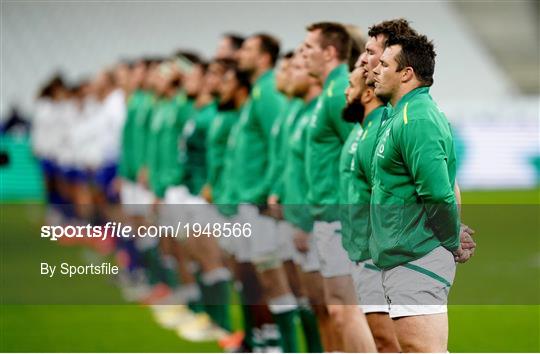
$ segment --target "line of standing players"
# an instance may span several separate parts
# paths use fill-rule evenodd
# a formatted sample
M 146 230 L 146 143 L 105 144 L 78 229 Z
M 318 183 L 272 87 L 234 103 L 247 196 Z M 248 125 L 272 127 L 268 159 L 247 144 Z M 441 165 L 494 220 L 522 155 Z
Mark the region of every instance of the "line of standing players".
M 100 114 L 63 130 L 72 137 L 72 149 L 59 137 L 56 150 L 71 156 L 65 159 L 50 158 L 43 127 L 34 131 L 35 150 L 43 159 L 50 187 L 74 206 L 71 214 L 101 220 L 124 220 L 134 226 L 186 223 L 205 225 L 238 225 L 250 228 L 250 237 L 222 237 L 226 228 L 204 230 L 201 237 L 135 238 L 113 245 L 124 268 L 120 282 L 127 298 L 152 305 L 157 320 L 165 327 L 176 329 L 182 337 L 195 341 L 217 339 L 225 349 L 260 352 L 298 352 L 303 339 L 309 352 L 338 351 L 368 352 L 383 351 L 446 351 L 448 332 L 446 302 L 457 262 L 466 262 L 474 252 L 473 230 L 460 223 L 452 134 L 448 123 L 429 95 L 436 56 L 431 42 L 411 28 L 405 19 L 384 21 L 371 27 L 365 39 L 357 27 L 324 21 L 307 26 L 305 39 L 295 51 L 279 57 L 280 43 L 272 36 L 261 32 L 245 39 L 233 34 L 224 35 L 212 60 L 208 63 L 192 52 L 180 51 L 168 58 L 144 58 L 102 74 L 106 93 L 99 93 L 99 82 L 77 89 L 84 112 L 98 96 Z M 232 284 L 240 302 L 243 332 L 234 332 L 231 320 Z M 113 92 L 122 92 L 126 98 L 124 110 L 109 102 Z M 58 95 L 58 82 L 49 87 L 50 97 Z M 101 170 L 110 171 L 103 183 L 98 177 Z M 119 209 L 114 197 L 117 193 L 123 208 Z

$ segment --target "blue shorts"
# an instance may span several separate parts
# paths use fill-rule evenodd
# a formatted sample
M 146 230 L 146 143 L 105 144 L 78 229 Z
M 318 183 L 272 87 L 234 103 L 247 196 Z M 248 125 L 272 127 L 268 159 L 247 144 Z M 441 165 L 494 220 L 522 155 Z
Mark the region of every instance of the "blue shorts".
M 63 178 L 67 181 L 73 183 L 86 181 L 89 177 L 86 171 L 73 167 L 66 167 L 62 168 L 62 178 Z
M 54 176 L 58 173 L 58 167 L 54 161 L 48 159 L 42 158 L 39 162 L 42 170 L 45 176 L 50 178 Z
M 104 166 L 95 171 L 93 175 L 93 181 L 98 188 L 104 193 L 108 201 L 113 202 L 117 202 L 119 199 L 118 194 L 114 191 L 113 186 L 113 182 L 117 174 L 117 163 L 112 163 Z

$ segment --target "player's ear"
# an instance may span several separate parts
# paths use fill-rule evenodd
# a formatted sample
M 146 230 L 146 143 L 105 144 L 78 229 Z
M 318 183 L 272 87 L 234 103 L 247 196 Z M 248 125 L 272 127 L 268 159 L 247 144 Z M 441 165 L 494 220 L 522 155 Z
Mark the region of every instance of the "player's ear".
M 327 47 L 323 49 L 323 54 L 326 61 L 328 61 L 332 59 L 333 57 L 337 57 L 337 51 L 335 47 L 331 45 L 328 45 Z
M 361 97 L 361 101 L 364 105 L 370 102 L 375 98 L 374 90 L 372 87 L 368 87 L 362 92 Z
M 266 53 L 263 54 L 258 57 L 259 63 L 262 66 L 272 66 L 271 64 L 272 60 L 270 54 Z
M 414 69 L 411 67 L 406 67 L 402 70 L 401 77 L 401 82 L 406 83 L 410 81 L 415 78 L 415 76 Z

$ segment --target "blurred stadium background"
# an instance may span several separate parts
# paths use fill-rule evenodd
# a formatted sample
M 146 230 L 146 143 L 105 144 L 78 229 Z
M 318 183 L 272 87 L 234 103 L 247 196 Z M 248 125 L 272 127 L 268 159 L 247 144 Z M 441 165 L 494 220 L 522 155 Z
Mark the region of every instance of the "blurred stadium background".
M 41 201 L 43 197 L 42 180 L 23 124 L 4 132 L 8 122 L 16 116 L 32 121 L 34 99 L 40 85 L 55 72 L 61 71 L 68 80 L 74 81 L 96 73 L 99 69 L 123 59 L 149 54 L 167 55 L 179 48 L 193 49 L 210 58 L 222 33 L 232 31 L 246 35 L 263 30 L 273 33 L 280 38 L 284 49 L 293 49 L 303 38 L 305 25 L 316 20 L 332 20 L 359 25 L 364 29 L 381 20 L 396 17 L 408 18 L 414 27 L 434 40 L 438 54 L 433 95 L 451 120 L 456 131 L 460 166 L 458 178 L 464 193 L 464 204 L 529 204 L 538 209 L 540 191 L 539 100 L 539 6 L 537 1 L 425 2 L 258 2 L 131 2 L 1 1 L 1 55 L 0 122 L 3 126 L 0 147 L 0 199 L 4 203 L 19 201 Z M 2 300 L 0 324 L 0 351 L 218 351 L 214 342 L 203 345 L 184 342 L 157 326 L 146 309 L 136 306 L 60 306 L 8 305 L 10 283 L 2 276 Z M 540 312 L 537 300 L 532 302 L 485 306 L 467 305 L 454 306 L 450 309 L 451 327 L 450 351 L 540 351 Z M 501 274 L 489 262 L 507 256 L 508 237 L 516 240 L 511 270 L 522 272 L 516 263 L 523 259 L 528 268 L 518 277 L 527 283 L 525 290 L 538 295 L 540 261 L 538 223 L 522 225 L 515 215 L 508 215 L 504 225 L 519 225 L 509 233 L 490 224 L 489 218 L 472 220 L 471 224 L 478 229 L 479 252 L 471 265 L 463 268 L 455 292 L 465 297 L 468 291 L 482 291 L 477 283 L 480 279 L 494 283 L 491 293 L 498 293 L 495 284 L 500 277 L 514 278 L 515 273 Z M 40 221 L 30 219 L 21 231 L 31 243 L 38 231 Z M 2 227 L 10 227 L 22 216 L 3 210 L 1 217 Z M 16 253 L 9 253 L 9 244 L 2 238 L 3 262 L 21 261 Z M 60 257 L 83 258 L 83 253 L 59 248 Z M 33 242 L 35 249 L 24 256 L 29 258 L 40 254 L 40 243 Z M 111 293 L 111 286 L 97 281 L 95 286 Z
M 193 49 L 208 57 L 212 55 L 222 32 L 233 31 L 246 35 L 263 30 L 273 33 L 280 38 L 284 49 L 293 49 L 303 38 L 305 24 L 322 19 L 333 20 L 359 25 L 363 30 L 379 20 L 404 16 L 420 31 L 434 40 L 438 55 L 433 95 L 453 123 L 457 133 L 460 165 L 459 180 L 463 189 L 494 188 L 529 188 L 538 184 L 540 173 L 538 138 L 539 58 L 539 10 L 537 1 L 457 2 L 279 2 L 132 2 L 2 1 L 2 34 L 0 115 L 4 124 L 15 112 L 31 121 L 34 101 L 38 88 L 55 72 L 61 72 L 69 80 L 78 80 L 96 73 L 99 69 L 123 59 L 147 55 L 167 55 L 179 48 Z M 3 183 L 1 199 L 37 197 L 40 192 L 37 170 L 28 158 L 27 144 L 19 139 L 15 141 L 4 136 L 1 148 L 12 156 L 10 167 L 1 169 Z

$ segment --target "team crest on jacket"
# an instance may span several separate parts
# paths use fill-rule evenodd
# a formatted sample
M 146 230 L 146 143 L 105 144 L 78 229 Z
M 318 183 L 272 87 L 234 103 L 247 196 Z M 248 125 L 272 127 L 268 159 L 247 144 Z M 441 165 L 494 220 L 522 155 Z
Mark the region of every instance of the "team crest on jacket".
M 385 132 L 383 137 L 377 148 L 376 153 L 378 157 L 383 158 L 384 158 L 384 155 L 385 145 L 390 134 L 391 129 L 389 127 Z

